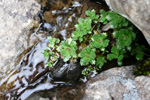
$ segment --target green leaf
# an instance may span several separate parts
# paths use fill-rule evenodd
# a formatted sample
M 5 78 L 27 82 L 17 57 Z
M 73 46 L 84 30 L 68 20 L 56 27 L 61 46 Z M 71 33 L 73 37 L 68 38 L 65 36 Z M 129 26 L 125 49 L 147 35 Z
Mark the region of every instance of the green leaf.
M 96 65 L 100 68 L 98 69 L 101 69 L 105 62 L 106 63 L 107 62 L 104 57 L 98 57 L 96 61 Z
M 131 51 L 131 55 L 137 55 L 135 56 L 137 60 L 142 60 L 144 56 L 145 46 L 144 45 L 140 45 L 136 43 L 135 44 L 132 49 Z
M 83 40 L 83 36 L 87 34 L 91 34 L 91 27 L 92 19 L 91 19 L 88 17 L 84 19 L 83 18 L 79 18 L 78 21 L 79 24 L 77 24 L 75 25 L 76 29 L 73 33 L 72 36 L 73 40 L 78 40 L 79 39 L 81 43 Z
M 60 45 L 57 49 L 57 51 L 59 51 L 61 55 L 63 58 L 63 59 L 65 62 L 72 58 L 76 58 L 77 56 L 76 52 L 77 48 L 75 40 L 74 42 L 70 37 L 67 41 L 62 41 Z
M 117 38 L 117 43 L 116 44 L 117 48 L 122 49 L 123 49 L 127 48 L 131 46 L 132 42 L 135 38 L 135 33 L 134 33 L 130 30 L 126 29 L 122 29 L 113 33 L 114 37 Z
M 111 52 L 117 55 L 119 55 L 119 49 L 116 47 L 112 47 Z
M 49 38 L 48 36 L 49 43 L 49 47 L 54 48 L 55 44 L 55 43 L 59 43 L 61 41 L 59 39 L 53 38 L 50 36 Z
M 112 47 L 111 52 L 111 53 L 107 55 L 107 59 L 110 60 L 117 59 L 118 61 L 118 65 L 121 66 L 123 64 L 122 61 L 124 57 L 125 52 L 126 53 L 125 49 L 120 49 L 116 47 Z
M 107 21 L 106 16 L 109 14 L 103 10 L 100 10 L 100 17 L 101 15 L 100 21 L 101 23 L 106 24 L 108 23 L 108 19 Z
M 95 58 L 96 56 L 95 51 L 97 50 L 93 49 L 92 49 L 88 47 L 85 48 L 80 52 L 78 56 L 81 58 L 80 63 L 82 66 L 85 65 L 87 65 L 91 63 L 91 64 L 95 64 Z
M 82 75 L 83 75 L 87 76 L 89 72 L 87 71 L 89 70 L 85 69 L 82 71 Z
M 124 56 L 125 55 L 120 55 L 119 54 L 118 59 L 119 62 L 123 60 Z
M 97 23 L 98 21 L 99 15 L 96 15 L 96 11 L 94 9 L 90 11 L 90 10 L 85 11 L 85 13 L 88 17 L 89 15 L 89 18 L 93 20 L 94 23 Z
M 107 15 L 106 14 L 106 19 L 109 21 L 109 25 L 111 29 L 122 28 L 123 27 L 127 27 L 128 25 L 128 21 L 123 17 L 116 13 L 112 11 L 109 11 Z
M 92 37 L 92 42 L 90 44 L 91 47 L 94 48 L 100 49 L 101 51 L 105 51 L 105 49 L 108 45 L 109 44 L 109 40 L 105 38 L 107 38 L 107 37 L 106 33 L 103 33 L 99 34 L 94 34 Z
M 108 54 L 107 57 L 108 61 L 109 60 L 117 59 L 118 57 L 118 55 L 112 54 Z

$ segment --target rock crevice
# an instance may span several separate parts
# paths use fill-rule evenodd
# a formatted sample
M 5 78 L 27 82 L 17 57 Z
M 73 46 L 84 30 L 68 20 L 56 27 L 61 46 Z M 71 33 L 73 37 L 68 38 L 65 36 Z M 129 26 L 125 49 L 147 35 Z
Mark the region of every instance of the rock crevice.
M 150 24 L 150 5 L 149 7 L 150 3 L 150 0 L 105 0 L 107 4 L 108 4 L 111 9 L 125 17 L 129 20 L 136 26 L 141 30 L 145 37 L 148 43 L 150 44 L 150 26 L 149 28 Z

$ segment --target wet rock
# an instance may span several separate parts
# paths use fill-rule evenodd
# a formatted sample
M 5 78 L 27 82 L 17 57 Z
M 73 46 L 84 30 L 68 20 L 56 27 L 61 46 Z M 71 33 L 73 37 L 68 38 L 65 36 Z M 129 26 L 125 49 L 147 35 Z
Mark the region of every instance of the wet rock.
M 51 75 L 49 75 L 53 78 L 52 79 L 56 81 L 56 80 L 59 81 L 69 81 L 73 82 L 77 80 L 77 78 L 78 80 L 81 74 L 82 68 L 80 64 L 78 63 L 80 62 L 73 62 L 68 64 L 66 63 L 61 59 L 59 59 L 53 70 Z
M 38 95 L 37 95 L 33 97 L 31 97 L 25 100 L 51 100 L 48 98 L 44 98 Z
M 54 95 L 51 95 L 52 100 L 150 100 L 150 95 L 149 97 L 150 88 L 149 90 L 150 84 L 150 77 L 144 76 L 139 76 L 137 77 L 132 74 L 132 73 L 135 68 L 135 66 L 124 66 L 126 67 L 117 68 L 113 68 L 105 71 L 95 77 L 87 82 L 85 85 L 81 84 L 71 88 L 65 88 L 59 91 Z
M 82 88 L 84 87 L 84 84 L 82 84 L 78 85 L 80 84 L 69 87 L 56 88 L 49 91 L 43 91 L 37 92 L 29 96 L 26 100 L 40 100 L 40 98 L 47 99 L 48 97 L 48 100 L 81 100 L 79 99 L 83 96 L 83 92 L 84 93 Z
M 111 9 L 125 17 L 129 20 L 142 31 L 145 37 L 149 44 L 150 44 L 150 26 L 149 28 L 150 24 L 150 5 L 149 7 L 150 3 L 150 0 L 131 0 L 133 1 L 129 0 L 105 0 L 110 7 Z
M 26 50 L 26 45 L 28 44 L 24 43 L 26 41 L 28 33 L 29 33 L 30 26 L 32 26 L 33 21 L 33 17 L 40 9 L 40 5 L 34 0 L 28 0 L 30 1 L 22 0 L 1 0 L 0 3 L 0 23 L 0 60 L 0 80 L 2 76 L 5 76 L 5 72 L 11 69 L 13 69 L 15 68 L 11 66 L 14 64 L 13 60 L 14 57 L 19 55 L 25 48 Z M 6 65 L 9 64 L 9 66 Z

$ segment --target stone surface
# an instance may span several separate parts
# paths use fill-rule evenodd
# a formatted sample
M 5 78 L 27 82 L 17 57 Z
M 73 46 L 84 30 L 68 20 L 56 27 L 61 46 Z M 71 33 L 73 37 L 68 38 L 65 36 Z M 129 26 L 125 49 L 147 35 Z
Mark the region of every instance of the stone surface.
M 150 90 L 150 77 L 146 76 L 139 76 L 137 77 L 132 74 L 132 73 L 135 68 L 135 66 L 124 66 L 126 67 L 117 68 L 113 68 L 105 71 L 99 74 L 95 77 L 91 79 L 84 85 L 85 84 L 80 84 L 70 87 L 65 87 L 60 89 L 56 89 L 45 92 L 38 92 L 30 96 L 27 100 L 35 100 L 34 97 L 37 98 L 35 97 L 39 96 L 39 98 L 48 98 L 51 100 L 150 100 L 150 94 L 149 96 Z M 40 99 L 35 99 L 38 100 Z
M 60 88 L 56 88 L 52 90 L 48 91 L 43 91 L 37 92 L 28 97 L 26 100 L 40 100 L 40 98 L 51 100 L 80 100 L 80 99 L 82 96 L 84 92 L 82 90 L 83 84 L 80 84 L 80 87 L 78 84 L 78 86 L 76 85 L 68 87 Z
M 23 50 L 24 49 L 26 49 L 25 42 L 27 38 L 27 36 L 29 32 L 30 26 L 32 26 L 33 22 L 33 17 L 40 9 L 40 5 L 34 0 L 0 0 L 0 24 L 0 62 L 0 76 L 1 78 L 8 69 L 13 69 L 12 65 L 14 64 L 13 61 L 14 56 L 18 56 Z M 9 66 L 6 65 L 9 64 Z
M 136 76 L 132 75 L 132 72 L 134 68 L 134 66 L 129 66 L 127 67 L 115 68 L 107 70 L 108 71 L 103 72 L 92 79 L 86 83 L 85 92 L 84 96 L 83 96 L 82 100 L 150 100 L 150 97 L 148 93 L 150 92 L 150 77 L 143 76 L 135 77 Z
M 92 79 L 86 83 L 84 98 L 83 96 L 82 100 L 138 100 L 139 97 L 138 94 L 137 90 L 135 86 L 134 77 L 132 74 L 132 70 L 133 68 L 134 67 L 130 66 L 129 67 L 115 68 L 108 70 L 104 72 L 103 72 Z
M 139 95 L 139 99 L 137 100 L 150 100 L 150 94 L 149 96 L 150 90 L 150 77 L 140 76 L 141 77 L 136 77 L 134 81 L 135 81 L 135 85 L 138 91 Z
M 149 44 L 150 44 L 150 26 L 149 28 L 150 24 L 150 9 L 149 11 L 150 7 L 150 0 L 105 0 L 108 5 L 109 5 L 111 9 L 125 17 L 129 20 L 141 30 Z

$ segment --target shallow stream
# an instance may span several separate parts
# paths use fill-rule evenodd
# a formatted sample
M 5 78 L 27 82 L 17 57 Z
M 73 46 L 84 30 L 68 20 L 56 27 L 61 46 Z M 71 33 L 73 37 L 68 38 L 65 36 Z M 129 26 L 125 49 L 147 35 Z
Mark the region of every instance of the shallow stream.
M 33 44 L 32 48 L 30 48 L 23 53 L 19 61 L 16 65 L 16 69 L 11 72 L 8 76 L 0 81 L 0 98 L 4 99 L 5 100 L 24 100 L 30 96 L 33 93 L 37 91 L 48 90 L 61 86 L 66 86 L 69 84 L 68 83 L 61 81 L 53 81 L 53 79 L 48 75 L 52 72 L 50 72 L 46 65 L 47 60 L 46 60 L 41 52 L 43 52 L 45 48 L 46 49 L 49 42 L 47 39 L 47 36 L 51 36 L 58 37 L 64 40 L 69 37 L 73 30 L 74 30 L 74 26 L 77 21 L 78 17 L 85 17 L 84 11 L 88 9 L 95 9 L 98 11 L 103 8 L 104 9 L 105 5 L 100 2 L 92 2 L 85 0 L 55 0 L 42 0 L 44 1 L 40 2 L 42 6 L 41 10 L 35 18 L 35 20 L 39 21 L 39 23 L 35 25 L 36 26 L 31 29 L 28 39 L 28 44 Z

